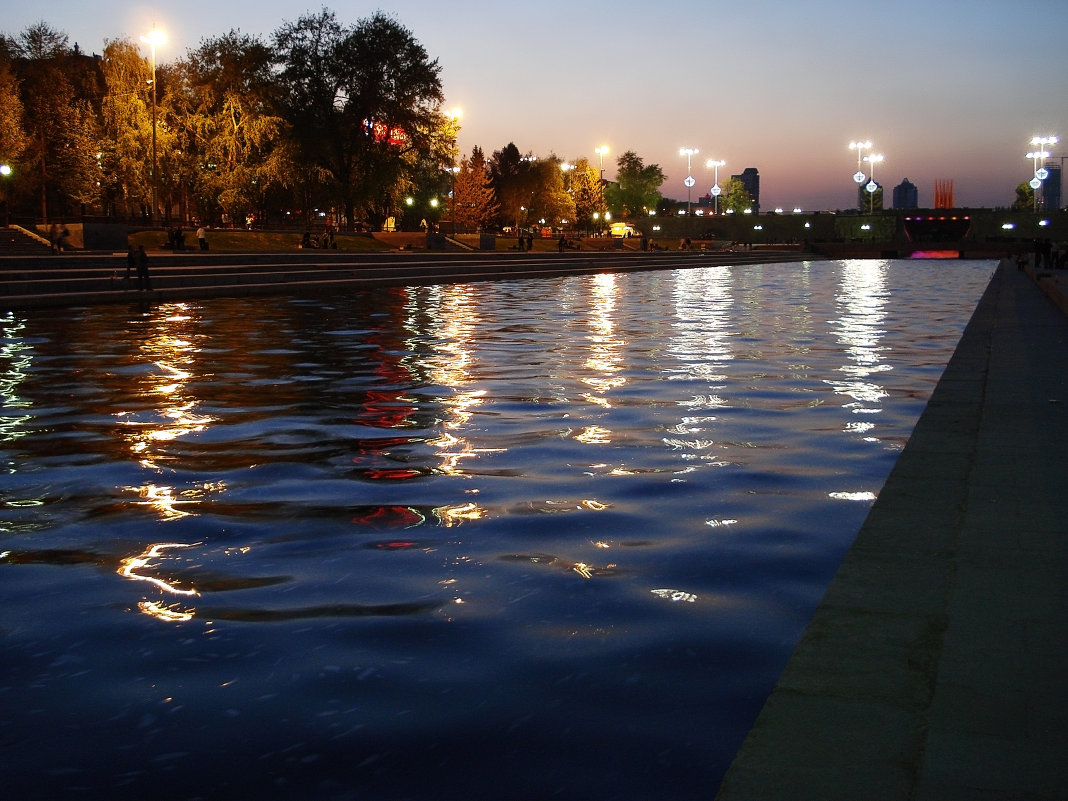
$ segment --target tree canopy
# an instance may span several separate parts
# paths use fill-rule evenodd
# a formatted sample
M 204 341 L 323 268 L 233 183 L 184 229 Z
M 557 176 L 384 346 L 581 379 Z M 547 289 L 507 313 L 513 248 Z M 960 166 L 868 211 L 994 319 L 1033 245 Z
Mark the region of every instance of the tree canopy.
M 609 207 L 613 215 L 628 219 L 646 215 L 657 208 L 661 198 L 659 190 L 665 180 L 665 176 L 659 165 L 653 164 L 646 166 L 641 158 L 632 151 L 627 151 L 617 158 L 617 182 L 609 187 L 606 193 Z

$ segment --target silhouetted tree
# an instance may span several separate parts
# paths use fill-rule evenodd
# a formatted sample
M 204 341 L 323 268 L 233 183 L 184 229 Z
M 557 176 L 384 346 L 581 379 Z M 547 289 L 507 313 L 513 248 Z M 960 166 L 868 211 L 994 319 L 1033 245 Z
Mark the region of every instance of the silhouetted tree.
M 498 219 L 502 226 L 522 226 L 526 221 L 530 205 L 536 190 L 537 175 L 534 168 L 535 158 L 530 154 L 522 155 L 514 143 L 510 143 L 502 149 L 494 152 L 489 163 L 491 181 L 500 207 Z
M 1035 190 L 1030 187 L 1028 180 L 1017 185 L 1015 193 L 1016 197 L 1011 208 L 1015 211 L 1033 211 L 1035 207 Z
M 349 27 L 341 26 L 333 12 L 324 10 L 317 14 L 303 16 L 273 34 L 278 67 L 279 110 L 288 123 L 288 133 L 304 169 L 316 172 L 351 226 L 358 207 L 369 211 L 377 206 L 384 191 L 391 191 L 422 155 L 429 157 L 434 151 L 435 132 L 441 127 L 439 64 L 429 59 L 425 51 L 406 28 L 380 12 Z

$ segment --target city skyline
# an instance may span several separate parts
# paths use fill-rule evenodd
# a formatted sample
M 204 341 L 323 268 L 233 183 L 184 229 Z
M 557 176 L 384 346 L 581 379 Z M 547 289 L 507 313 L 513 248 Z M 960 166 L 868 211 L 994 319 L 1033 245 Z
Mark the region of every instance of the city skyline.
M 708 193 L 714 181 L 707 159 L 720 160 L 719 183 L 751 166 L 760 171 L 762 209 L 834 210 L 855 207 L 856 152 L 849 142 L 870 139 L 873 153 L 883 154 L 875 179 L 888 190 L 907 179 L 917 186 L 921 208 L 932 206 L 936 181 L 953 181 L 957 206 L 1010 206 L 1017 186 L 1031 178 L 1034 166 L 1026 157 L 1033 135 L 1060 135 L 1053 160 L 1067 154 L 1068 106 L 1062 99 L 1068 86 L 1068 5 L 1058 0 L 902 2 L 882 13 L 837 0 L 786 5 L 760 0 L 732 10 L 701 2 L 685 2 L 665 12 L 628 0 L 573 5 L 551 0 L 523 18 L 485 1 L 443 4 L 421 0 L 397 0 L 386 11 L 407 28 L 440 66 L 446 107 L 464 110 L 458 144 L 464 156 L 478 145 L 488 156 L 512 142 L 524 153 L 600 163 L 595 149 L 606 146 L 605 178 L 614 178 L 616 157 L 628 150 L 661 167 L 667 178 L 660 191 L 666 197 L 685 201 L 687 165 L 679 149 L 692 148 L 693 199 Z M 14 37 L 39 20 L 66 34 L 85 53 L 101 53 L 106 39 L 137 39 L 156 25 L 168 35 L 157 56 L 162 65 L 182 57 L 202 41 L 235 29 L 266 39 L 285 23 L 321 9 L 276 2 L 213 4 L 192 0 L 177 10 L 109 0 L 92 5 L 57 0 L 44 8 L 17 7 L 6 12 L 2 32 Z M 378 2 L 326 5 L 347 25 L 378 11 Z

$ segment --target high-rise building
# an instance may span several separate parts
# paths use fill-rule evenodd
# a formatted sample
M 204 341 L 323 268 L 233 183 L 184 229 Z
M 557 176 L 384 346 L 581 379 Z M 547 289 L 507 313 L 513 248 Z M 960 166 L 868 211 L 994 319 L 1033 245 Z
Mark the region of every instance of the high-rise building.
M 1045 165 L 1048 172 L 1047 178 L 1043 181 L 1042 188 L 1043 208 L 1047 211 L 1058 211 L 1062 206 L 1062 166 L 1051 161 Z
M 739 180 L 748 194 L 752 202 L 752 213 L 759 214 L 760 203 L 759 199 L 760 191 L 760 177 L 757 168 L 752 167 L 748 167 L 743 170 L 741 174 L 731 175 L 732 179 Z
M 893 209 L 917 209 L 919 205 L 918 202 L 918 188 L 906 178 L 901 183 L 893 189 Z

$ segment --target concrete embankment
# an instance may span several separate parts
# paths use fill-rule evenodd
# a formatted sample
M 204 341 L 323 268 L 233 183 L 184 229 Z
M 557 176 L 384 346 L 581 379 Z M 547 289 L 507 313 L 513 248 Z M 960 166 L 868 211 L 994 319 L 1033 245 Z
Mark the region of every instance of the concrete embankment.
M 680 269 L 717 265 L 799 261 L 813 258 L 800 252 L 764 249 L 734 253 L 714 251 L 515 253 L 498 254 L 408 253 L 347 254 L 326 252 L 215 254 L 153 254 L 150 260 L 151 291 L 139 291 L 136 276 L 127 277 L 126 254 L 0 259 L 0 310 L 111 303 L 191 300 L 210 297 L 298 293 L 328 293 L 366 286 L 441 283 L 644 270 Z
M 1004 260 L 995 274 L 914 431 L 780 679 L 736 757 L 716 797 L 718 801 L 975 801 L 1003 799 L 1054 801 L 1068 797 L 1068 497 L 1068 320 L 1027 274 Z

